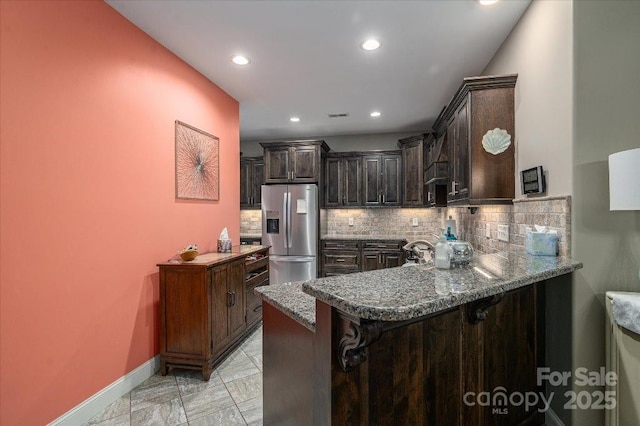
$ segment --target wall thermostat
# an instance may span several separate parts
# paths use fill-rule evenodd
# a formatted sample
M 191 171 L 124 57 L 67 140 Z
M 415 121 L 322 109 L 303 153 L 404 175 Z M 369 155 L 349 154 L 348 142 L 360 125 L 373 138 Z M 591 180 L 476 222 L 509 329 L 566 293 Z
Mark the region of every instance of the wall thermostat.
M 542 166 L 538 166 L 533 168 L 521 171 L 521 175 L 522 189 L 523 194 L 533 194 L 542 193 L 546 192 L 546 184 L 543 170 Z

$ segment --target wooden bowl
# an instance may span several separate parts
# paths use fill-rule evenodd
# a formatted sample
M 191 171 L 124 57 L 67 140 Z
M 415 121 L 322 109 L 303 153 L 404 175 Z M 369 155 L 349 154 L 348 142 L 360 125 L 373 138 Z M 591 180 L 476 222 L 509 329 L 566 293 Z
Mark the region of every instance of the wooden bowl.
M 197 250 L 187 250 L 180 253 L 180 256 L 183 261 L 191 261 L 195 259 L 198 255 L 199 254 Z

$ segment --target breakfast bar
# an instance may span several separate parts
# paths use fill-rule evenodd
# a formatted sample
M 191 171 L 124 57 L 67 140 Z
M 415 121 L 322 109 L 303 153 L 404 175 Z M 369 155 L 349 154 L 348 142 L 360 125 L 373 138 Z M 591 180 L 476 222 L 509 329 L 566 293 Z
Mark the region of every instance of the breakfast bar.
M 477 255 L 472 263 L 463 268 L 440 270 L 424 265 L 393 268 L 256 288 L 263 305 L 264 424 L 434 424 L 461 425 L 543 423 L 541 400 L 534 404 L 506 396 L 515 394 L 538 395 L 543 390 L 536 384 L 536 368 L 544 363 L 544 289 L 551 279 L 582 268 L 582 263 L 563 257 L 532 256 L 516 252 Z M 480 398 L 481 394 L 491 395 L 489 404 Z

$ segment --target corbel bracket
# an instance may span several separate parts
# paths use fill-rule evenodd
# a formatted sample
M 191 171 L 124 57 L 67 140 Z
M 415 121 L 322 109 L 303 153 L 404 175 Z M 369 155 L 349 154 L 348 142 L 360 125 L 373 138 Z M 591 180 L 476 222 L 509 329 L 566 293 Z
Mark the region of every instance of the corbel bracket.
M 354 321 L 344 317 L 341 319 L 348 324 L 343 336 L 340 339 L 338 349 L 338 361 L 344 372 L 349 372 L 366 360 L 366 348 L 377 340 L 378 340 L 383 331 L 383 323 L 379 321 Z
M 472 302 L 467 304 L 467 317 L 469 322 L 473 324 L 479 323 L 483 321 L 487 318 L 489 308 L 499 303 L 502 299 L 505 293 L 503 292 L 492 296 Z

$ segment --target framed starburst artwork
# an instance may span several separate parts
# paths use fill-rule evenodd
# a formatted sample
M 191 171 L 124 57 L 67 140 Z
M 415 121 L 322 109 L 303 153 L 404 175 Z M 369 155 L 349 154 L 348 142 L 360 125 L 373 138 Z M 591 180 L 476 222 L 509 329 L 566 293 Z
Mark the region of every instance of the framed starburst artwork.
M 219 200 L 219 139 L 214 136 L 185 123 L 175 120 L 175 130 L 176 198 L 181 199 L 208 200 Z

